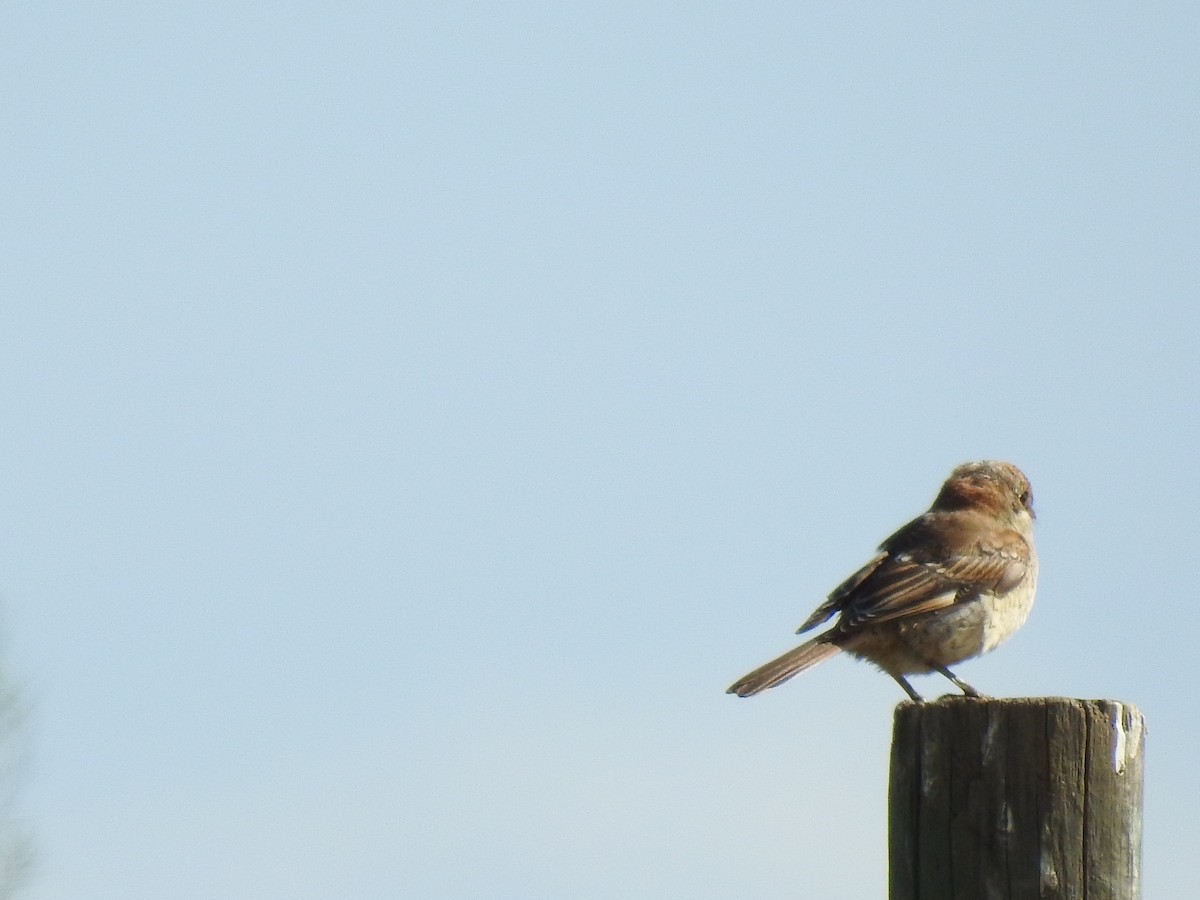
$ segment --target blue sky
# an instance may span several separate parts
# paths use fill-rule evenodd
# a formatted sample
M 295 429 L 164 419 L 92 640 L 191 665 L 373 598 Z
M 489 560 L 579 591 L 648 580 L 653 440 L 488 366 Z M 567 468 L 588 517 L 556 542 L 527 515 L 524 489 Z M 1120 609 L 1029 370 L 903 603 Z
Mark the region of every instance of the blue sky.
M 1005 647 L 959 673 L 988 694 L 1111 698 L 1138 703 L 1148 720 L 1144 874 L 1148 897 L 1196 897 L 1197 771 L 1194 547 L 1200 437 L 1197 9 L 1191 4 L 666 4 L 244 4 L 4 5 L 0 18 L 4 216 L 0 220 L 0 580 L 10 665 L 33 707 L 20 811 L 38 844 L 29 898 L 711 898 L 883 896 L 886 876 L 886 765 L 897 686 L 868 667 L 839 658 L 770 694 L 743 702 L 722 693 L 733 678 L 792 644 L 791 630 L 896 527 L 923 509 L 953 465 L 975 457 L 1011 459 L 1032 477 L 1039 512 L 1040 592 L 1030 623 Z

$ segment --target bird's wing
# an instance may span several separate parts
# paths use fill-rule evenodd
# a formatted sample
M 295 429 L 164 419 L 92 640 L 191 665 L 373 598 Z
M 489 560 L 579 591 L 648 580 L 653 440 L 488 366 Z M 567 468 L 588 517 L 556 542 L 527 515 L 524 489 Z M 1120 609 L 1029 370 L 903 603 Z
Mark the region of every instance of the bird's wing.
M 826 602 L 816 610 L 801 630 L 809 629 L 840 612 L 839 631 L 853 630 L 867 622 L 874 623 L 923 614 L 972 599 L 985 590 L 1004 594 L 1019 583 L 1027 571 L 1031 558 L 1029 545 L 1019 533 L 1010 529 L 992 530 L 972 528 L 969 521 L 960 529 L 953 520 L 938 522 L 934 529 L 928 514 L 907 525 L 882 544 L 881 552 L 832 592 Z
M 877 572 L 876 577 L 855 592 L 846 605 L 841 623 L 843 629 L 854 628 L 868 621 L 879 622 L 926 613 L 974 598 L 984 591 L 996 591 L 1004 584 L 1016 584 L 1025 572 L 1026 564 L 1017 558 L 998 554 L 991 556 L 964 556 L 937 562 L 922 562 L 903 555 L 894 558 Z

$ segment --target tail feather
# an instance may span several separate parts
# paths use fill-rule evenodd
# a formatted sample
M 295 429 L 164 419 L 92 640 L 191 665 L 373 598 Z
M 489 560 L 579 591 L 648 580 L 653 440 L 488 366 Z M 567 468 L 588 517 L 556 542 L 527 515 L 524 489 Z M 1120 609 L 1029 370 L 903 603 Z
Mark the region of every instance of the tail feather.
M 742 697 L 748 697 L 774 687 L 833 656 L 840 652 L 841 648 L 830 641 L 827 635 L 819 635 L 749 673 L 733 684 L 726 692 Z

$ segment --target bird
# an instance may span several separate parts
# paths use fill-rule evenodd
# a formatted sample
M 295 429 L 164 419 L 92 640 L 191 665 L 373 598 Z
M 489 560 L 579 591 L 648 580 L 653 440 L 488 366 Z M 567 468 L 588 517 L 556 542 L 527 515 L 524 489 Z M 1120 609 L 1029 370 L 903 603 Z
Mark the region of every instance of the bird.
M 776 686 L 843 651 L 871 663 L 892 677 L 916 704 L 924 701 L 905 676 L 940 672 L 968 697 L 984 696 L 949 670 L 951 666 L 995 649 L 1025 623 L 1035 598 L 1038 568 L 1033 532 L 1034 513 L 1031 484 L 1023 472 L 1010 462 L 987 460 L 965 463 L 953 469 L 928 510 L 889 536 L 865 565 L 834 589 L 797 631 L 804 634 L 837 615 L 836 624 L 779 657 L 753 670 L 728 688 L 727 693 L 746 698 Z

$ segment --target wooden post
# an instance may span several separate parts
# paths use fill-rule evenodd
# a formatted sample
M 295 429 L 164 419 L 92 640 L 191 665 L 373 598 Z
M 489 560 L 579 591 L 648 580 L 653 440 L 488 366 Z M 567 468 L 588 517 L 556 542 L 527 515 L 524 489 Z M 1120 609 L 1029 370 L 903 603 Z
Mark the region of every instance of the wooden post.
M 895 714 L 889 793 L 890 900 L 1046 900 L 1138 900 L 1140 893 L 1144 720 L 1136 707 L 1112 701 L 1047 698 L 1001 700 L 948 697 L 934 703 L 901 703 Z

